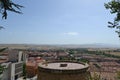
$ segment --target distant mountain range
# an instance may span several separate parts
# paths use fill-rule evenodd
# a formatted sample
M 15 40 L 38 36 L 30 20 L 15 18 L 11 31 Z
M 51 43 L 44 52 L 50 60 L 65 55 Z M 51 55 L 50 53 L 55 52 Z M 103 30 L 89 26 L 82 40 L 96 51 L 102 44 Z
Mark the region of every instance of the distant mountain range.
M 68 47 L 75 48 L 120 48 L 120 45 L 107 44 L 98 43 L 96 44 L 87 44 L 75 45 L 63 45 L 63 47 L 67 47 L 70 48 Z
M 13 48 L 120 48 L 120 45 L 107 44 L 99 43 L 96 43 L 92 44 L 62 44 L 64 45 L 60 44 L 56 45 L 58 44 L 54 45 L 56 44 L 51 45 L 53 44 L 47 45 L 48 44 L 43 45 L 45 44 L 40 45 L 38 44 L 39 45 L 33 44 L 0 44 L 0 47 L 4 47 Z

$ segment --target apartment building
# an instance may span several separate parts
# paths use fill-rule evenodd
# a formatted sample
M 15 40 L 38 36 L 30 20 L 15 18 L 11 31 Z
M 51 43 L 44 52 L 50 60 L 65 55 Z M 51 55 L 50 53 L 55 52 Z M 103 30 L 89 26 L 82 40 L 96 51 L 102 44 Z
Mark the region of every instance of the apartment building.
M 2 79 L 0 80 L 16 80 L 21 77 L 23 76 L 23 65 L 25 61 L 26 63 L 26 54 L 22 53 L 24 52 L 18 51 L 10 51 L 8 54 L 8 61 L 4 63 L 1 64 L 6 66 L 4 67 L 6 68 L 2 75 Z

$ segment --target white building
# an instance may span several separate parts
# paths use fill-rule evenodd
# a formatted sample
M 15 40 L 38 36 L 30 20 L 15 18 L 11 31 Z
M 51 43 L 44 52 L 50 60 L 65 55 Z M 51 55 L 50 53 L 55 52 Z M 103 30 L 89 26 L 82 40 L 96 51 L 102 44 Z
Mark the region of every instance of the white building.
M 12 52 L 10 52 L 8 57 L 9 59 L 7 60 L 10 60 L 6 63 L 3 63 L 1 64 L 6 66 L 6 70 L 4 71 L 2 75 L 2 79 L 0 80 L 16 80 L 21 77 L 23 76 L 23 63 L 26 62 L 26 55 L 24 54 L 20 51 L 18 52 L 19 51 L 14 52 L 16 51 Z
M 8 54 L 8 58 L 10 59 L 7 59 L 11 62 L 18 62 L 22 61 L 26 62 L 26 59 L 27 55 L 21 51 L 12 51 Z

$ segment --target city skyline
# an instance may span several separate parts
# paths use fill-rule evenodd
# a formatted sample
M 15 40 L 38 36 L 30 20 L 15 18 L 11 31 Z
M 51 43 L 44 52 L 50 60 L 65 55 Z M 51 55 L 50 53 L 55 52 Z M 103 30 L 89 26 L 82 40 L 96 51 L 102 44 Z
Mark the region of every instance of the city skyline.
M 107 27 L 108 23 L 106 22 L 111 21 L 112 21 L 114 17 L 114 15 L 111 15 L 109 11 L 105 9 L 104 4 L 105 2 L 106 4 L 109 0 L 94 1 L 94 2 L 91 0 L 87 1 L 87 2 L 83 0 L 36 0 L 36 2 L 32 0 L 28 1 L 29 0 L 23 1 L 25 0 L 16 1 L 16 3 L 23 5 L 26 8 L 22 8 L 23 15 L 22 13 L 22 15 L 10 12 L 9 12 L 7 20 L 2 20 L 1 18 L 1 25 L 5 27 L 5 29 L 3 29 L 0 31 L 0 35 L 1 39 L 0 40 L 0 44 L 5 44 L 3 43 L 12 44 L 59 44 L 89 44 L 96 43 L 115 44 L 119 44 L 119 38 L 117 34 L 116 32 L 115 34 L 115 29 L 111 29 Z

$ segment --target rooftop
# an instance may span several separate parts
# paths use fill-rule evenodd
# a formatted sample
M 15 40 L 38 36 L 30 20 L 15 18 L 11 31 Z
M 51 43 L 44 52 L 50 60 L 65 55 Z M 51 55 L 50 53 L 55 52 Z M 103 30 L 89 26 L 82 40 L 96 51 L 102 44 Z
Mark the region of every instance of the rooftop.
M 65 70 L 69 70 L 82 69 L 88 67 L 88 65 L 86 64 L 84 65 L 79 63 L 65 62 L 53 62 L 55 63 L 51 63 L 39 64 L 39 66 L 43 68 L 52 69 Z

